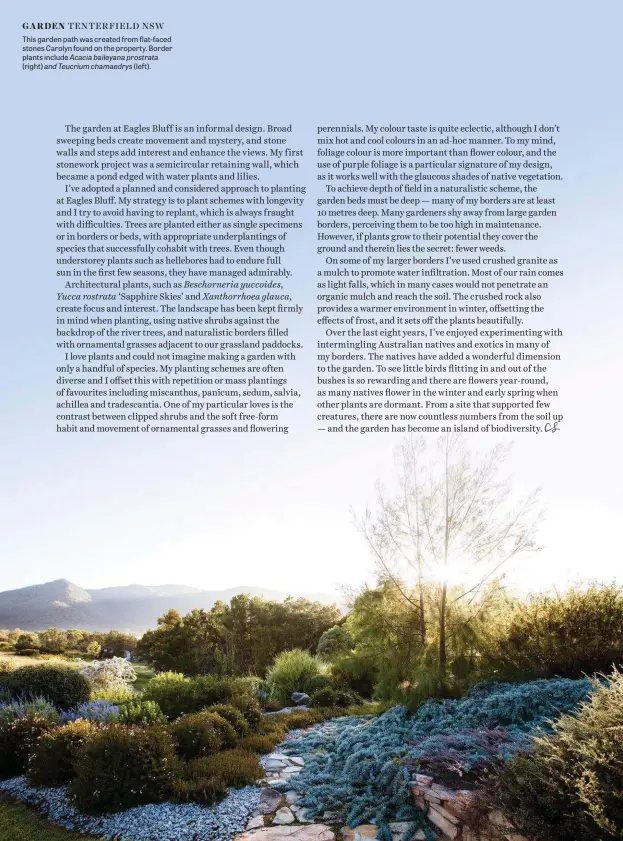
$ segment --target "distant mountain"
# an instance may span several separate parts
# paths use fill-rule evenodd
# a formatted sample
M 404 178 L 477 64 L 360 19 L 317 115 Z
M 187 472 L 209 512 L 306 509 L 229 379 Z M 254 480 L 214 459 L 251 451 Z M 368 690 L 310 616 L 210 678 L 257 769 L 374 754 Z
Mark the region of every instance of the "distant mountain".
M 209 609 L 218 601 L 229 602 L 233 596 L 243 593 L 275 601 L 283 601 L 288 595 L 284 593 L 257 587 L 238 587 L 221 590 L 202 590 L 184 585 L 160 585 L 156 586 L 134 585 L 87 590 L 65 579 L 59 579 L 48 583 L 0 592 L 0 628 L 10 629 L 17 628 L 36 631 L 51 627 L 104 631 L 115 629 L 138 634 L 156 626 L 158 617 L 173 608 L 184 614 L 195 608 Z M 304 597 L 327 604 L 335 603 L 336 599 L 325 594 L 315 594 Z

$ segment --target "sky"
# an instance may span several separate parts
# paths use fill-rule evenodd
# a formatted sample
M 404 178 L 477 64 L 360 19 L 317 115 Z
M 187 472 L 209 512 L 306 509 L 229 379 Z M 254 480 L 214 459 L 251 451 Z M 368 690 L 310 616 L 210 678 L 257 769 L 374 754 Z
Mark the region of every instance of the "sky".
M 508 466 L 518 495 L 542 486 L 547 512 L 538 556 L 519 558 L 508 572 L 511 582 L 524 589 L 547 588 L 586 578 L 613 580 L 621 571 L 620 537 L 622 444 L 619 429 L 623 351 L 621 332 L 622 185 L 619 38 L 622 8 L 617 2 L 575 3 L 415 2 L 213 3 L 90 3 L 87 20 L 164 20 L 175 44 L 173 53 L 146 74 L 28 73 L 19 70 L 23 20 L 85 20 L 83 2 L 13 2 L 3 5 L 2 59 L 7 88 L 3 145 L 4 261 L 0 439 L 0 590 L 65 577 L 86 588 L 135 583 L 181 583 L 208 588 L 251 585 L 297 593 L 331 592 L 373 581 L 372 561 L 350 520 L 373 501 L 375 480 L 391 477 L 391 452 L 398 442 L 393 435 L 331 435 L 315 431 L 314 343 L 319 336 L 312 317 L 316 267 L 312 205 L 306 208 L 308 227 L 291 252 L 292 295 L 306 306 L 298 333 L 306 347 L 291 383 L 303 393 L 288 436 L 202 436 L 64 435 L 55 433 L 54 218 L 54 140 L 66 124 L 246 122 L 293 124 L 311 171 L 316 125 L 353 122 L 402 124 L 424 122 L 559 123 L 557 166 L 563 175 L 556 220 L 543 235 L 542 253 L 557 255 L 566 275 L 551 286 L 541 327 L 561 326 L 563 359 L 553 377 L 564 416 L 559 435 L 518 436 Z M 481 435 L 470 443 L 485 450 L 498 439 Z

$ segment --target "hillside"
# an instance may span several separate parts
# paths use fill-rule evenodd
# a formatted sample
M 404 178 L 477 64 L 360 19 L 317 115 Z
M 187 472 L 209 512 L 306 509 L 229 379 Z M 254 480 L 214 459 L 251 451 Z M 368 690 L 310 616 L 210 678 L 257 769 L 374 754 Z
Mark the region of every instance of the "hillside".
M 218 600 L 228 602 L 234 596 L 242 593 L 282 602 L 288 594 L 256 587 L 238 587 L 221 590 L 202 590 L 184 585 L 161 585 L 157 586 L 135 585 L 86 590 L 65 579 L 59 579 L 47 583 L 0 592 L 0 628 L 31 630 L 42 630 L 49 627 L 57 627 L 63 629 L 76 628 L 95 631 L 117 629 L 139 634 L 156 626 L 158 617 L 173 608 L 184 614 L 196 607 L 209 610 Z M 314 594 L 306 597 L 326 604 L 334 602 L 334 598 L 321 594 Z

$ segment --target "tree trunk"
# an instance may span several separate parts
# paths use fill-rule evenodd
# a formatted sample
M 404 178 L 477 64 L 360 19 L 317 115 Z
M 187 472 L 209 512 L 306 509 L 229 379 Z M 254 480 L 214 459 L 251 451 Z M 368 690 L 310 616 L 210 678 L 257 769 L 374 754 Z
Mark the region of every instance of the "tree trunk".
M 444 580 L 441 593 L 440 610 L 439 645 L 439 661 L 440 673 L 442 680 L 445 680 L 446 667 L 447 663 L 446 638 L 446 613 L 447 591 L 447 584 Z

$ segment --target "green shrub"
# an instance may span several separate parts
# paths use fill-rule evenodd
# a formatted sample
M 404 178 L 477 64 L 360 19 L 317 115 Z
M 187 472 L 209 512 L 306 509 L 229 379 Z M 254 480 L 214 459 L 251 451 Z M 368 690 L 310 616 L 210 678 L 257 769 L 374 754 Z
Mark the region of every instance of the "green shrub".
M 97 730 L 97 726 L 91 721 L 80 719 L 40 735 L 28 764 L 26 775 L 30 784 L 37 787 L 54 787 L 67 784 L 74 777 L 74 766 L 86 742 L 93 737 Z
M 230 724 L 218 714 L 207 711 L 181 716 L 169 726 L 173 736 L 178 754 L 187 761 L 216 752 L 225 747 L 233 747 L 237 741 L 236 732 Z
M 180 764 L 171 784 L 172 798 L 175 802 L 182 803 L 191 802 L 208 806 L 222 799 L 227 791 L 227 785 L 222 778 L 214 776 L 207 776 L 201 764 L 204 760 L 200 759 L 186 764 Z
M 354 641 L 350 633 L 343 624 L 333 626 L 323 633 L 320 638 L 318 643 L 317 650 L 318 655 L 326 659 L 331 660 L 336 656 L 350 651 L 354 646 Z
M 333 686 L 333 682 L 329 674 L 320 674 L 310 680 L 308 694 L 312 695 L 314 693 Z
M 259 762 L 256 754 L 239 749 L 233 749 L 220 752 L 195 761 L 196 767 L 208 777 L 216 777 L 222 779 L 226 786 L 237 787 L 243 787 L 247 785 L 254 785 L 264 777 L 264 771 Z
M 217 704 L 225 704 L 232 703 L 235 696 L 254 698 L 253 694 L 246 679 L 208 676 L 197 676 L 192 681 L 192 690 L 195 703 L 198 709 Z
M 496 680 L 562 677 L 577 678 L 598 673 L 609 673 L 613 667 L 623 665 L 623 589 L 615 586 L 595 587 L 584 590 L 570 590 L 563 594 L 553 596 L 543 595 L 535 596 L 513 613 L 505 632 L 492 642 L 482 658 L 481 670 L 485 677 L 493 676 Z
M 256 702 L 247 679 L 227 678 L 208 676 L 199 676 L 192 679 L 178 673 L 169 672 L 157 675 L 149 681 L 143 693 L 142 699 L 156 701 L 168 719 L 175 719 L 182 715 L 198 712 L 206 707 L 218 704 L 230 704 L 240 708 L 235 699 L 244 698 L 247 705 Z
M 241 712 L 248 724 L 251 730 L 256 730 L 262 719 L 262 711 L 259 701 L 253 696 L 244 691 L 240 691 L 233 694 L 230 701 L 231 705 Z
M 373 696 L 375 686 L 378 679 L 378 669 L 372 657 L 353 652 L 339 656 L 333 663 L 331 667 L 331 674 L 334 684 L 339 687 L 352 690 L 361 696 L 368 698 Z
M 517 756 L 501 768 L 493 778 L 491 785 L 491 799 L 503 809 L 521 832 L 536 841 L 605 841 L 609 838 L 623 839 L 623 674 L 615 670 L 606 686 L 595 680 L 595 689 L 590 699 L 582 704 L 577 713 L 564 715 L 553 724 L 553 734 L 536 737 L 534 751 Z
M 180 673 L 170 672 L 166 672 L 155 675 L 146 685 L 142 696 L 143 700 L 156 702 L 164 714 L 169 719 L 177 718 L 181 715 L 195 711 L 191 702 L 191 680 Z
M 313 692 L 315 688 L 314 681 L 318 676 L 326 672 L 326 665 L 318 658 L 301 649 L 294 649 L 280 653 L 267 673 L 267 684 L 269 688 L 271 699 L 282 701 L 286 703 L 290 701 L 293 692 Z
M 59 665 L 37 665 L 20 667 L 9 673 L 3 681 L 13 697 L 32 696 L 43 696 L 60 708 L 68 708 L 89 700 L 91 689 L 88 679 L 73 668 Z
M 14 667 L 13 663 L 9 660 L 0 660 L 0 676 L 6 675 L 13 671 L 14 671 Z
M 75 765 L 75 775 L 69 786 L 70 796 L 79 810 L 89 814 L 98 814 L 125 810 L 133 806 L 166 800 L 170 796 L 172 782 L 177 765 L 173 742 L 169 733 L 162 726 L 134 727 L 114 723 L 100 729 L 85 745 Z
M 165 723 L 166 719 L 157 703 L 152 701 L 131 700 L 133 701 L 125 701 L 119 705 L 119 711 L 118 722 L 124 724 L 144 724 Z
M 262 754 L 270 753 L 274 748 L 283 738 L 286 733 L 278 733 L 273 730 L 273 736 L 266 735 L 262 735 L 255 733 L 240 739 L 238 745 L 239 750 L 249 751 L 253 753 Z
M 267 712 L 278 712 L 284 708 L 284 704 L 279 701 L 275 701 L 267 700 L 262 705 L 262 709 Z
M 234 729 L 238 737 L 242 737 L 248 734 L 250 729 L 249 723 L 241 711 L 232 705 L 224 704 L 218 704 L 206 708 L 207 711 L 215 713 L 219 715 L 228 722 Z
M 128 687 L 120 686 L 115 686 L 107 687 L 99 686 L 91 690 L 90 700 L 94 701 L 97 700 L 108 701 L 114 704 L 123 704 L 127 702 L 136 701 L 138 696 L 134 690 Z
M 349 706 L 361 703 L 361 698 L 349 690 L 331 688 L 327 688 L 315 692 L 311 697 L 310 702 L 310 706 L 315 707 L 332 707 L 345 708 Z
M 24 633 L 19 635 L 15 643 L 15 649 L 16 653 L 21 654 L 27 651 L 38 651 L 40 648 L 39 637 L 37 633 Z
M 285 716 L 279 715 L 277 716 L 264 717 L 258 727 L 257 735 L 275 739 L 275 744 L 281 741 L 285 738 L 288 729 L 283 720 Z
M 30 714 L 6 723 L 0 728 L 0 778 L 5 779 L 23 774 L 26 769 L 30 757 L 34 750 L 40 736 L 58 726 L 47 717 Z
M 287 730 L 305 728 L 318 723 L 326 717 L 323 713 L 318 710 L 300 710 L 287 714 L 279 715 L 282 724 Z
M 40 656 L 41 654 L 40 649 L 30 648 L 23 648 L 15 651 L 16 655 L 26 657 L 31 657 Z

